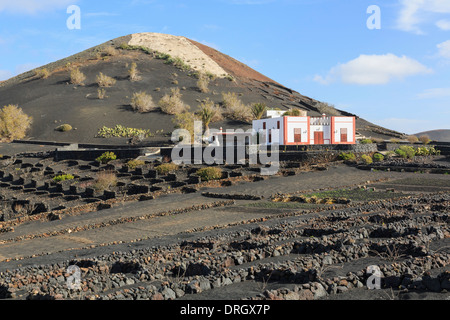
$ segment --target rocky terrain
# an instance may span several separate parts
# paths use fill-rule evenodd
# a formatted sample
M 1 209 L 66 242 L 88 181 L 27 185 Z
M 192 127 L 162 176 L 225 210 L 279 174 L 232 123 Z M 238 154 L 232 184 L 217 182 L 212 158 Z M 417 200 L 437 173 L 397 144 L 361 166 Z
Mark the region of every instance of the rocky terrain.
M 0 298 L 10 300 L 32 299 L 131 300 L 147 299 L 160 300 L 233 300 L 448 299 L 450 286 L 449 277 L 450 233 L 448 220 L 450 179 L 444 174 L 422 173 L 419 180 L 414 172 L 377 171 L 363 170 L 337 162 L 315 166 L 299 163 L 284 163 L 279 175 L 261 178 L 258 167 L 238 166 L 223 167 L 225 173 L 220 181 L 204 182 L 195 177 L 194 168 L 182 168 L 171 174 L 158 176 L 154 171 L 156 163 L 150 162 L 137 170 L 130 170 L 119 161 L 101 166 L 73 161 L 53 162 L 44 155 L 3 159 L 2 177 L 3 213 L 0 231 Z M 85 184 L 100 170 L 110 170 L 117 173 L 120 183 L 117 189 L 96 194 Z M 73 173 L 76 179 L 69 185 L 53 183 L 45 180 L 59 172 Z M 380 289 L 369 290 L 367 284 L 374 279 L 366 269 L 375 265 L 380 272 Z M 77 266 L 80 271 L 80 289 L 68 289 L 72 275 L 68 266 Z

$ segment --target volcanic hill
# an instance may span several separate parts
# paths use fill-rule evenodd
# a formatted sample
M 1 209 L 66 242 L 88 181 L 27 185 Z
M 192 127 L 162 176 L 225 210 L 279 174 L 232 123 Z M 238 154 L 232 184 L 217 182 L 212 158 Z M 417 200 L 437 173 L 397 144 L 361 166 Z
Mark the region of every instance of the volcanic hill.
M 144 91 L 150 94 L 156 104 L 172 88 L 179 88 L 184 102 L 195 112 L 201 102 L 208 98 L 218 104 L 222 102 L 222 93 L 235 93 L 244 104 L 264 103 L 270 108 L 278 108 L 283 110 L 296 109 L 304 110 L 311 116 L 319 116 L 325 113 L 329 115 L 353 115 L 346 112 L 332 108 L 281 85 L 240 62 L 214 49 L 183 37 L 153 33 L 140 33 L 117 38 L 69 57 L 25 73 L 0 83 L 0 106 L 11 104 L 18 105 L 27 114 L 33 117 L 33 124 L 26 140 L 105 144 L 112 143 L 124 143 L 125 139 L 96 137 L 100 128 L 121 125 L 125 127 L 148 129 L 154 134 L 149 140 L 156 142 L 168 142 L 174 128 L 173 117 L 158 110 L 146 113 L 134 112 L 129 104 L 134 92 Z M 357 133 L 367 137 L 379 137 L 383 138 L 402 137 L 400 133 L 377 126 L 357 116 Z M 105 89 L 107 98 L 98 99 L 98 85 L 95 79 L 100 72 L 117 80 L 114 85 Z M 226 119 L 212 124 L 211 128 L 251 128 L 251 123 Z M 82 85 L 72 84 L 70 80 L 70 71 L 77 67 L 87 77 Z M 208 92 L 201 92 L 197 85 L 197 77 L 199 73 L 207 74 L 211 79 Z M 136 63 L 140 81 L 129 81 L 128 72 L 132 63 Z M 62 124 L 70 124 L 74 130 L 62 132 L 54 130 Z M 45 76 L 39 75 L 39 71 L 44 69 L 49 72 Z

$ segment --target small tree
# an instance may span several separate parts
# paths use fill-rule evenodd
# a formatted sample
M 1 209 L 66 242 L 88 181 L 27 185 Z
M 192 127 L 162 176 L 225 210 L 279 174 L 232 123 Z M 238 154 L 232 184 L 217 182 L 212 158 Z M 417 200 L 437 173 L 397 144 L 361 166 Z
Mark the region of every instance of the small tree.
M 209 128 L 209 124 L 213 122 L 221 121 L 223 118 L 220 108 L 215 105 L 208 97 L 205 101 L 200 104 L 200 108 L 198 112 L 196 113 L 199 118 L 203 123 L 204 124 L 206 129 L 207 129 Z
M 9 105 L 5 106 L 0 111 L 0 137 L 7 141 L 11 141 L 17 139 L 21 139 L 25 137 L 27 132 L 30 128 L 32 123 L 32 118 L 24 113 L 23 110 L 16 105 Z

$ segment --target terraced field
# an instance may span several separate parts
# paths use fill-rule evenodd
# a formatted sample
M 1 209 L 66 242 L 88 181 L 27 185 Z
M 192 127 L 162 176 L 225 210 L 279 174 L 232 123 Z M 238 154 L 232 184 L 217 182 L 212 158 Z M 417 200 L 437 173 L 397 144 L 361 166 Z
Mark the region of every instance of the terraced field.
M 99 199 L 92 208 L 80 207 L 15 218 L 2 222 L 0 237 L 0 298 L 12 300 L 31 299 L 122 300 L 280 300 L 391 299 L 450 299 L 450 234 L 448 218 L 450 203 L 448 175 L 424 174 L 420 176 L 427 185 L 433 185 L 433 191 L 419 193 L 401 189 L 416 181 L 417 174 L 405 172 L 374 172 L 361 170 L 341 164 L 333 164 L 320 171 L 300 167 L 289 174 L 260 179 L 252 178 L 251 170 L 237 177 L 224 176 L 222 181 L 212 184 L 186 183 L 165 192 L 149 190 L 134 196 L 118 193 L 114 200 L 100 210 L 99 205 L 111 200 Z M 327 204 L 271 201 L 283 195 L 303 195 L 321 198 L 346 198 L 348 202 Z M 81 272 L 79 287 L 69 288 L 74 276 L 69 266 Z M 142 177 L 130 182 L 151 185 L 153 178 Z M 231 172 L 243 172 L 248 169 L 229 168 Z M 380 286 L 370 291 L 367 286 L 377 285 L 377 278 Z M 368 267 L 380 272 L 376 275 L 368 271 Z M 181 191 L 186 187 L 193 188 L 189 193 Z M 58 214 L 58 219 L 48 219 L 52 215 Z

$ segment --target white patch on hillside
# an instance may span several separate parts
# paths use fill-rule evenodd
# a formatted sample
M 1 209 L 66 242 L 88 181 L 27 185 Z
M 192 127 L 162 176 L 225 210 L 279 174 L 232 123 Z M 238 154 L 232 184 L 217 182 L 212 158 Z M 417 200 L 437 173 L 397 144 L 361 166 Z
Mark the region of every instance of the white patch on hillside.
M 218 77 L 225 77 L 229 74 L 201 50 L 187 39 L 185 37 L 154 33 L 139 33 L 137 34 L 132 34 L 132 38 L 128 44 L 135 46 L 143 46 L 159 52 L 168 54 L 173 57 L 177 57 L 181 59 L 194 70 L 202 72 L 208 72 Z

